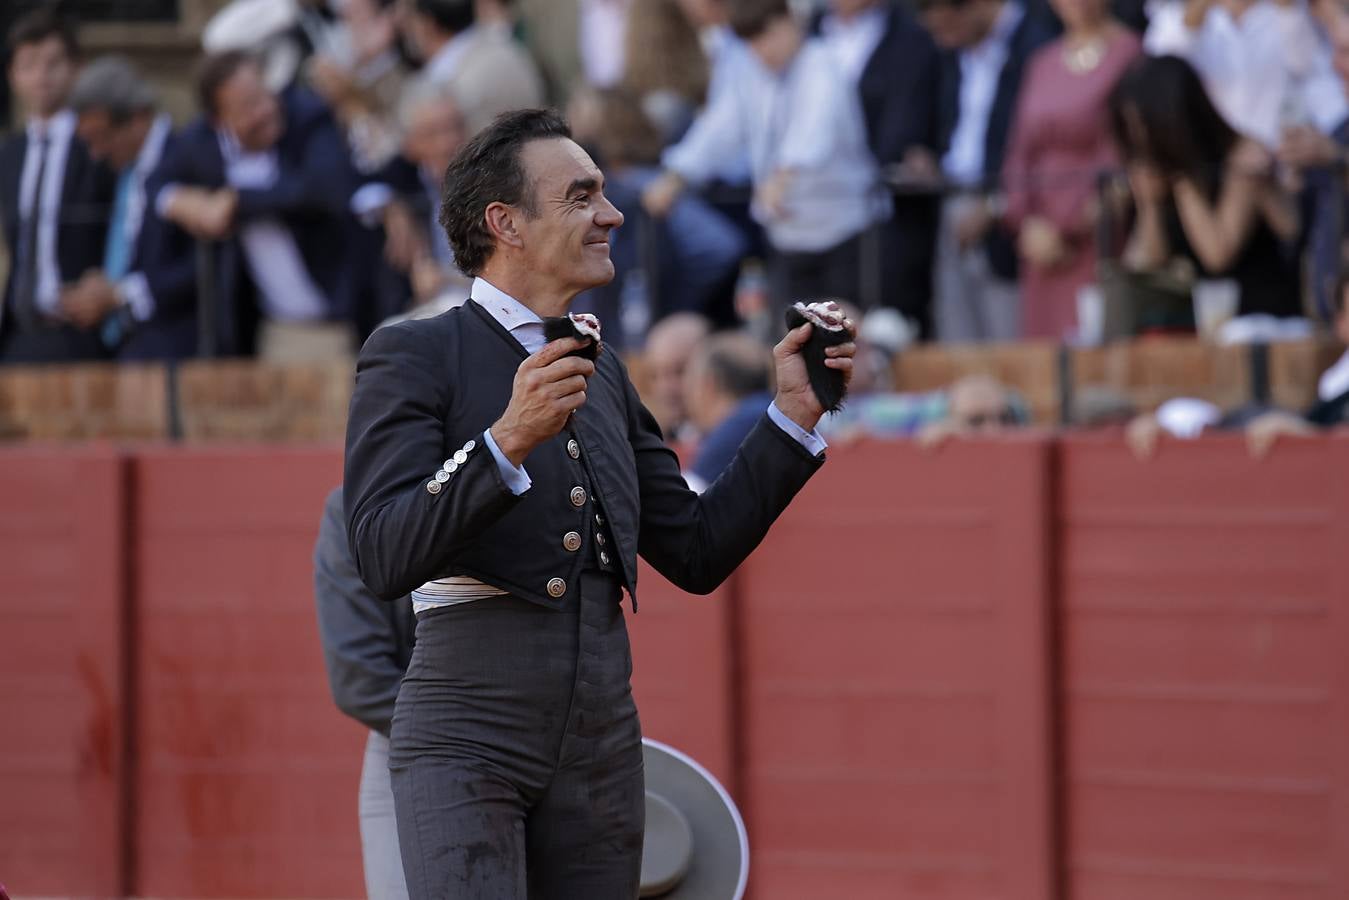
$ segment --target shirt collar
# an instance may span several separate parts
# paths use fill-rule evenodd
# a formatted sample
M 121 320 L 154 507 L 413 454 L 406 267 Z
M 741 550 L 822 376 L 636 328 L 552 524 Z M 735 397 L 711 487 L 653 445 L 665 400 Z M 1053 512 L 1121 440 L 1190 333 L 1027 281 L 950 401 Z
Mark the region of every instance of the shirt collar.
M 1011 0 L 1005 0 L 992 28 L 983 41 L 971 48 L 967 53 L 973 56 L 983 56 L 995 50 L 1003 51 L 1010 42 L 1012 36 L 1024 16 L 1024 11 L 1020 4 Z
M 29 118 L 27 125 L 27 136 L 30 141 L 37 141 L 43 136 L 51 140 L 63 140 L 74 133 L 76 122 L 76 114 L 71 110 L 66 109 L 58 112 L 45 121 L 35 118 Z
M 139 177 L 147 177 L 158 164 L 163 154 L 163 149 L 172 126 L 171 115 L 162 112 L 154 120 L 148 131 L 132 167 Z
M 481 277 L 476 277 L 472 283 L 470 297 L 481 306 L 509 332 L 515 334 L 516 330 L 529 325 L 542 325 L 542 320 L 536 313 L 514 298 L 492 285 Z

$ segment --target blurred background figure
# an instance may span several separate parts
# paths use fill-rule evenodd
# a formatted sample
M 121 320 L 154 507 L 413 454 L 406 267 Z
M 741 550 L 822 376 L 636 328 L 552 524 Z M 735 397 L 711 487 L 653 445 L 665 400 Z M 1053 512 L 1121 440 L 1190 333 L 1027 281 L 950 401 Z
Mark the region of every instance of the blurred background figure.
M 77 134 L 83 139 L 91 157 L 112 169 L 116 179 L 102 266 L 86 271 L 79 281 L 62 289 L 61 310 L 79 328 L 96 329 L 107 351 L 124 360 L 183 359 L 195 354 L 197 338 L 196 301 L 196 254 L 190 235 L 154 213 L 147 188 L 152 175 L 177 142 L 170 115 L 159 110 L 155 92 L 125 57 L 102 57 L 85 67 L 71 92 L 70 105 L 77 117 Z
M 328 104 L 345 132 L 355 165 L 361 172 L 371 172 L 383 165 L 397 152 L 399 139 L 395 117 L 399 98 L 410 71 L 399 53 L 396 0 L 343 0 L 338 26 L 334 28 L 329 43 L 310 59 L 305 70 L 306 81 Z
M 1017 240 L 1022 308 L 1021 338 L 1069 340 L 1077 335 L 1077 292 L 1097 279 L 1097 226 L 1101 213 L 1097 187 L 1099 176 L 1116 168 L 1119 158 L 1111 135 L 1107 101 L 1118 80 L 1141 50 L 1139 39 L 1111 17 L 1106 0 L 1051 0 L 1051 5 L 1064 24 L 1065 34 L 1035 53 L 1030 62 L 1019 99 L 1003 173 L 1007 201 L 1003 222 Z
M 1210 100 L 1194 68 L 1178 57 L 1143 58 L 1123 76 L 1111 98 L 1112 126 L 1128 170 L 1134 209 L 1133 227 L 1123 257 L 1127 267 L 1145 272 L 1160 269 L 1177 257 L 1206 277 L 1233 279 L 1239 288 L 1238 315 L 1300 316 L 1302 310 L 1297 257 L 1287 248 L 1299 232 L 1297 210 L 1275 181 L 1271 155 L 1255 139 L 1241 136 L 1226 122 Z
M 403 31 L 411 49 L 423 63 L 417 79 L 450 86 L 468 125 L 470 136 L 485 126 L 501 113 L 514 109 L 540 106 L 543 102 L 543 83 L 534 62 L 509 31 L 498 27 L 480 27 L 476 25 L 475 3 L 471 0 L 401 0 L 404 4 Z
M 772 353 L 767 347 L 747 334 L 726 331 L 698 344 L 688 361 L 683 383 L 684 403 L 690 423 L 700 436 L 695 454 L 685 473 L 691 488 L 700 491 L 706 489 L 733 460 L 742 442 L 763 415 L 772 399 Z
M 217 310 L 214 325 L 218 352 L 223 355 L 259 355 L 270 360 L 327 360 L 349 357 L 354 349 L 353 319 L 363 277 L 356 269 L 357 256 L 346 252 L 355 239 L 355 222 L 347 210 L 356 179 L 340 132 L 327 108 L 312 93 L 296 88 L 279 95 L 266 87 L 260 62 L 245 53 L 233 52 L 209 58 L 202 67 L 198 88 L 205 116 L 188 126 L 159 171 L 155 203 L 159 213 L 199 239 L 212 242 Z
M 623 55 L 624 69 L 620 83 L 624 89 L 637 97 L 643 111 L 656 127 L 663 144 L 678 140 L 706 99 L 711 75 L 709 63 L 696 28 L 681 6 L 680 0 L 632 0 L 626 23 Z
M 861 235 L 884 214 L 876 192 L 877 167 L 867 142 L 858 97 L 829 52 L 818 41 L 808 40 L 785 0 L 732 0 L 728 8 L 733 31 L 752 48 L 758 67 L 743 67 L 746 79 L 733 90 L 713 91 L 709 103 L 681 141 L 663 154 L 664 173 L 643 192 L 643 204 L 653 216 L 665 217 L 686 185 L 704 185 L 749 152 L 754 191 L 753 214 L 764 226 L 772 251 L 769 259 L 771 294 L 779 310 L 796 300 L 835 295 L 857 302 L 860 294 Z
M 1143 41 L 1150 55 L 1180 55 L 1194 66 L 1223 118 L 1237 131 L 1272 149 L 1278 145 L 1284 128 L 1311 125 L 1328 134 L 1349 115 L 1349 106 L 1331 67 L 1329 48 L 1319 35 L 1305 3 L 1270 0 L 1169 0 L 1157 4 Z
M 812 23 L 813 31 L 830 51 L 860 99 L 868 147 L 882 169 L 901 164 L 913 154 L 933 160 L 938 141 L 936 112 L 942 60 L 932 39 L 903 5 L 889 0 L 831 0 Z M 892 307 L 916 324 L 923 338 L 932 338 L 932 281 L 939 202 L 928 190 L 895 194 L 891 216 L 879 226 L 862 254 L 862 280 L 857 301 L 867 307 L 882 304 Z
M 923 427 L 916 436 L 922 446 L 934 447 L 953 437 L 970 437 L 991 435 L 1028 424 L 1028 417 L 1019 399 L 1000 382 L 990 375 L 970 375 L 957 380 L 946 391 L 946 413 L 943 419 Z
M 0 145 L 0 214 L 10 266 L 0 310 L 0 363 L 65 362 L 100 359 L 108 355 L 95 321 L 73 321 L 61 306 L 62 285 L 73 283 L 103 264 L 108 214 L 113 192 L 113 177 L 106 167 L 91 159 L 84 143 L 76 134 L 76 115 L 66 106 L 81 54 L 74 26 L 48 6 L 39 8 L 16 20 L 7 35 L 8 73 L 24 126 Z
M 936 158 L 919 151 L 908 154 L 901 173 L 914 183 L 945 184 L 961 192 L 947 195 L 942 207 L 936 250 L 935 322 L 937 338 L 944 341 L 1009 341 L 1019 336 L 1021 321 L 1015 249 L 1008 235 L 996 225 L 1001 210 L 1000 176 L 1023 77 L 1030 57 L 1052 37 L 1049 27 L 1013 0 L 921 0 L 920 18 L 943 52 L 941 85 L 938 96 L 939 144 Z
M 710 334 L 712 324 L 698 313 L 675 313 L 654 325 L 648 335 L 643 357 L 646 375 L 646 394 L 647 404 L 655 417 L 667 442 L 676 443 L 688 441 L 692 436 L 684 395 L 685 374 L 689 361 L 698 347 Z

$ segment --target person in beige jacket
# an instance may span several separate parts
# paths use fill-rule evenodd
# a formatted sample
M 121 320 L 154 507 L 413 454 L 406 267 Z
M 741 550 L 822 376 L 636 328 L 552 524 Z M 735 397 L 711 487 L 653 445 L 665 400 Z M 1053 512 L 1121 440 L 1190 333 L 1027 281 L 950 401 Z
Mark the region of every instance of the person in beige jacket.
M 504 111 L 537 107 L 544 104 L 543 82 L 537 67 L 527 52 L 501 23 L 476 23 L 474 0 L 411 0 L 404 22 L 405 34 L 412 48 L 425 61 L 417 77 L 421 82 L 449 85 L 466 119 L 470 134 L 478 132 Z

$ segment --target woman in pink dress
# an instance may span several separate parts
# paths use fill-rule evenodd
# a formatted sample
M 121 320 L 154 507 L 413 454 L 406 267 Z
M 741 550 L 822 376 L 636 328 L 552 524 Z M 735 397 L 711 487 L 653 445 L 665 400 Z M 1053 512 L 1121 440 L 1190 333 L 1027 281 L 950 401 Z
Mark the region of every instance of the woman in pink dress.
M 1064 36 L 1041 49 L 1031 60 L 1019 101 L 1002 178 L 1008 199 L 1003 223 L 1018 237 L 1024 337 L 1062 340 L 1076 334 L 1076 296 L 1079 288 L 1096 280 L 1095 224 L 1098 216 L 1097 173 L 1117 166 L 1117 155 L 1111 136 L 1107 101 L 1115 83 L 1141 51 L 1140 39 L 1111 17 L 1107 0 L 1049 0 L 1066 27 Z

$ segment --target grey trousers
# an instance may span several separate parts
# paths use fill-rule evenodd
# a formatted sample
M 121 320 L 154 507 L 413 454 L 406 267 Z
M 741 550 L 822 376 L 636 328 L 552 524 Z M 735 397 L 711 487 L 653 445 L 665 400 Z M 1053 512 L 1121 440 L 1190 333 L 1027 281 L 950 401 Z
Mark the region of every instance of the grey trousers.
M 937 339 L 944 342 L 1011 341 L 1018 339 L 1021 331 L 1020 294 L 1017 283 L 1000 278 L 991 271 L 985 249 L 981 243 L 962 251 L 954 234 L 955 221 L 978 199 L 963 196 L 947 198 L 942 207 L 937 243 L 935 273 L 934 321 Z
M 389 740 L 379 733 L 371 730 L 368 738 L 364 758 L 358 799 L 363 865 L 368 900 L 408 900 L 408 892 L 403 870 L 398 838 L 389 768 Z
M 400 842 L 410 898 L 420 900 L 635 900 L 639 887 L 645 806 L 640 727 L 630 688 L 631 658 L 617 580 L 603 573 L 582 573 L 567 609 L 554 611 L 508 595 L 428 611 L 419 615 L 414 654 L 395 706 L 390 763 Z

